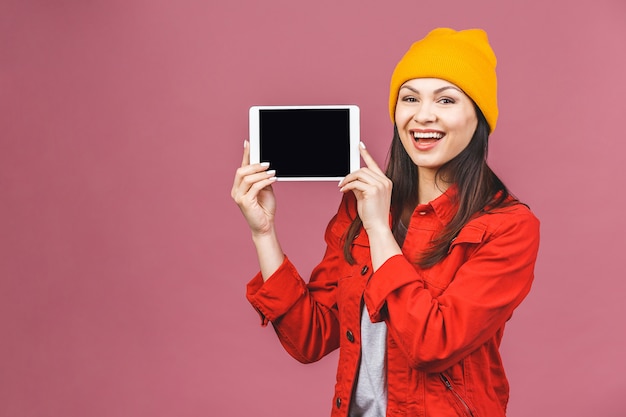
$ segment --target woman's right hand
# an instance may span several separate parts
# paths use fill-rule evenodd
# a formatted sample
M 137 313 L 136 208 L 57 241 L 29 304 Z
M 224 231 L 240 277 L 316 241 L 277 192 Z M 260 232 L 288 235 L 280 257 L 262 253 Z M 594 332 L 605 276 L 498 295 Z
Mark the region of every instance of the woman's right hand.
M 250 164 L 250 149 L 249 142 L 245 140 L 243 158 L 241 167 L 237 169 L 231 193 L 232 198 L 236 202 L 243 214 L 252 232 L 253 236 L 260 236 L 268 234 L 273 231 L 276 206 L 276 200 L 271 185 L 276 179 L 274 170 L 269 170 L 269 164 L 265 163 Z

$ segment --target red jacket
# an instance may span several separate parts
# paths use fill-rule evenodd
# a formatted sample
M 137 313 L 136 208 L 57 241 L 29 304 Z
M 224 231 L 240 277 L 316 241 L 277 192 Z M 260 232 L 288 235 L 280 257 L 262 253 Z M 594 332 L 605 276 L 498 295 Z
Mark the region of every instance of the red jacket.
M 351 193 L 347 194 L 337 214 L 329 223 L 325 236 L 327 247 L 323 260 L 313 271 L 307 285 L 287 258 L 265 284 L 259 274 L 248 284 L 247 297 L 262 317 L 263 324 L 272 323 L 283 346 L 296 359 L 305 363 L 316 361 L 335 349 L 340 348 L 336 387 L 332 410 L 332 417 L 347 416 L 359 361 L 361 300 L 365 302 L 373 322 L 385 321 L 388 328 L 387 348 L 388 416 L 451 416 L 496 417 L 505 415 L 509 389 L 498 350 L 506 322 L 530 290 L 539 242 L 539 222 L 526 206 L 519 203 L 472 219 L 452 242 L 448 256 L 438 264 L 425 270 L 417 266 L 415 260 L 441 228 L 452 219 L 455 209 L 447 192 L 427 205 L 419 205 L 414 211 L 402 250 L 404 254 L 391 257 L 373 274 L 367 235 L 363 230 L 354 240 L 352 251 L 356 263 L 350 266 L 343 257 L 342 238 L 356 212 L 356 202 Z

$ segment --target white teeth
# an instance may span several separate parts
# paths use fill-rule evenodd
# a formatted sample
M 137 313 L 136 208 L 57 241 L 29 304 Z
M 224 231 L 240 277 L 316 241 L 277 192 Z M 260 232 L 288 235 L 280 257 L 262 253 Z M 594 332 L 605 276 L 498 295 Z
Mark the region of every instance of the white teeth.
M 413 135 L 414 135 L 414 139 L 441 139 L 444 135 L 443 133 L 435 132 L 422 133 L 418 132 L 414 132 Z

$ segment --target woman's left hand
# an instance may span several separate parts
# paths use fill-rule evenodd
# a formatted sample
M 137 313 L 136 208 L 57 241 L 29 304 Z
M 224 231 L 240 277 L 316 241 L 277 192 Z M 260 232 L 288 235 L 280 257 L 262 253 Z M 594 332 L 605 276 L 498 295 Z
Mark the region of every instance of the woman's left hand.
M 391 200 L 392 182 L 379 167 L 367 150 L 361 141 L 359 148 L 361 157 L 367 166 L 349 174 L 338 184 L 342 193 L 353 191 L 357 199 L 357 207 L 360 218 L 367 233 L 371 235 L 373 231 L 384 230 L 389 231 L 389 217 Z

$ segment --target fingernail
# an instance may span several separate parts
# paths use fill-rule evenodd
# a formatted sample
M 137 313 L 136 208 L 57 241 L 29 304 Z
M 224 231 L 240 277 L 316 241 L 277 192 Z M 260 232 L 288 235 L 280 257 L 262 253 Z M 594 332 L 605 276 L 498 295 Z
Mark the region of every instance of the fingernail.
M 359 142 L 359 146 L 363 149 L 367 148 L 366 147 L 364 143 L 363 142 Z
M 276 174 L 276 170 L 269 170 L 265 172 L 267 173 L 266 174 L 269 176 L 274 176 Z
M 248 140 L 244 140 L 244 148 L 247 148 L 248 146 L 248 142 L 249 144 Z
M 268 162 L 261 162 L 260 165 L 264 167 L 269 167 L 270 163 Z

